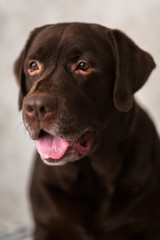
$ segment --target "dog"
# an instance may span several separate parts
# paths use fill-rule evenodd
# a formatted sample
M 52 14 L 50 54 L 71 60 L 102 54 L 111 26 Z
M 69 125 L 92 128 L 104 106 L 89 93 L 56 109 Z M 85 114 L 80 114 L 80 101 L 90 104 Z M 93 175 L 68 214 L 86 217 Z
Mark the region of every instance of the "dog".
M 22 112 L 24 124 L 30 135 L 31 139 L 35 140 L 37 149 L 30 188 L 31 204 L 35 223 L 34 240 L 152 240 L 160 240 L 160 141 L 154 125 L 146 112 L 139 106 L 134 97 L 134 93 L 144 85 L 155 65 L 152 56 L 138 47 L 129 37 L 119 30 L 107 28 L 99 24 L 76 23 L 63 23 L 47 25 L 37 28 L 32 32 L 23 50 L 15 63 L 15 73 L 20 88 L 19 97 L 19 108 Z

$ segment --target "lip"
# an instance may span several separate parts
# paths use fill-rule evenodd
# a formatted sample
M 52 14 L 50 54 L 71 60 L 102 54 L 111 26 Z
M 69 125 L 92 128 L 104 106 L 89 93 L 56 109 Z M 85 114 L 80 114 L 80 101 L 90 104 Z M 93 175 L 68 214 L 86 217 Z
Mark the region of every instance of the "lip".
M 55 137 L 45 132 L 44 131 L 41 137 L 35 142 L 42 141 L 43 144 L 42 138 L 48 137 L 47 136 L 47 135 L 51 138 L 56 138 L 60 145 L 62 140 L 62 142 L 65 142 L 69 145 L 63 151 L 63 153 L 57 157 L 53 157 L 56 156 L 56 155 L 53 149 L 53 154 L 48 154 L 47 157 L 40 151 L 40 148 L 39 148 L 37 143 L 36 142 L 37 149 L 43 161 L 50 165 L 54 164 L 56 165 L 60 165 L 61 161 L 62 163 L 66 160 L 64 159 L 68 159 L 67 161 L 77 160 L 82 157 L 86 155 L 91 151 L 94 137 L 94 133 L 93 128 L 89 127 L 91 128 L 87 128 L 82 135 L 73 141 L 69 141 Z M 57 146 L 60 148 L 62 146 Z M 55 141 L 54 139 L 53 142 Z M 51 151 L 52 153 L 52 148 Z

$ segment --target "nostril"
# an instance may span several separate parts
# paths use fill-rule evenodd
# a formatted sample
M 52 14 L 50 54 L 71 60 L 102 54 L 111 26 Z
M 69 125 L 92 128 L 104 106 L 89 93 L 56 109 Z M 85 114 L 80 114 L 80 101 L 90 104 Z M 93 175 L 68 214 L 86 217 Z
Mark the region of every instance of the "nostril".
M 25 104 L 25 110 L 26 114 L 28 117 L 33 119 L 36 118 L 37 113 L 36 112 L 35 108 L 31 105 L 27 104 Z
M 39 111 L 40 113 L 44 113 L 48 111 L 45 110 L 47 110 L 45 106 L 40 106 Z
M 31 113 L 32 112 L 34 111 L 33 107 L 30 105 L 26 105 L 25 107 L 27 112 Z
M 48 104 L 46 101 L 44 106 L 43 107 L 42 105 L 40 111 L 43 112 L 49 113 L 54 112 L 55 112 L 57 108 L 57 104 L 53 101 L 49 101 Z

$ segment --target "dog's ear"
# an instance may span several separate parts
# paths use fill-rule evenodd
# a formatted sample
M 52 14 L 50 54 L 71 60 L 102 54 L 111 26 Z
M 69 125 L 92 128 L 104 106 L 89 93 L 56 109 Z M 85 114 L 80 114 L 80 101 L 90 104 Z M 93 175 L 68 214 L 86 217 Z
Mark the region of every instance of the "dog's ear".
M 27 92 L 26 91 L 26 85 L 24 69 L 24 64 L 25 58 L 30 47 L 35 37 L 40 31 L 48 26 L 48 25 L 45 26 L 37 28 L 36 29 L 32 31 L 27 41 L 25 46 L 22 51 L 20 55 L 15 62 L 14 67 L 14 72 L 16 76 L 17 81 L 20 88 L 19 95 L 19 110 L 23 109 L 22 108 L 23 99 Z
M 19 98 L 18 103 L 19 109 L 20 111 L 22 107 L 23 97 L 25 94 L 25 75 L 23 70 L 23 66 L 25 57 L 25 53 L 27 48 L 26 46 L 16 61 L 14 65 L 14 70 L 18 84 L 20 88 L 19 93 Z
M 118 30 L 110 30 L 108 34 L 110 38 L 113 49 L 115 61 L 115 76 L 114 95 L 113 97 L 115 106 L 119 111 L 126 112 L 132 108 L 133 104 L 133 94 L 145 83 L 151 72 L 154 69 L 155 65 L 153 58 L 146 52 L 142 50 L 130 39 L 123 33 Z

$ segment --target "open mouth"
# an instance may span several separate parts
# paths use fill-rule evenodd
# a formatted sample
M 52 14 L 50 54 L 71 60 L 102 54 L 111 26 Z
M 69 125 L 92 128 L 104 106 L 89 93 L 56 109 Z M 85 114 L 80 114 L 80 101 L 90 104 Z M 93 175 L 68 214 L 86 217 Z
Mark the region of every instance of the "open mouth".
M 62 161 L 65 156 L 73 155 L 73 154 L 77 153 L 83 156 L 83 155 L 87 155 L 90 151 L 92 146 L 93 140 L 93 130 L 92 128 L 88 128 L 79 138 L 74 141 L 68 141 L 64 139 L 57 137 L 45 132 L 36 140 L 36 144 L 37 150 L 43 160 L 50 162 L 58 162 Z

